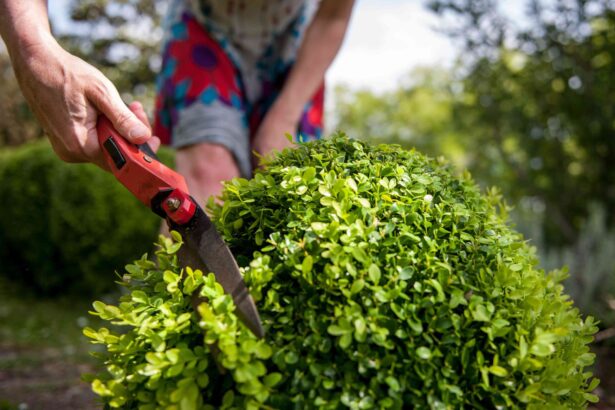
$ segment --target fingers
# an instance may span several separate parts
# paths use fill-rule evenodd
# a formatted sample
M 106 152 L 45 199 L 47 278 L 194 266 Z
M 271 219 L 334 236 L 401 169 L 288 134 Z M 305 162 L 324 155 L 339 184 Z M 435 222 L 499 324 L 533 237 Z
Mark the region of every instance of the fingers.
M 107 116 L 117 131 L 125 138 L 129 141 L 135 144 L 141 144 L 146 142 L 151 136 L 151 130 L 146 116 L 142 106 L 136 107 L 135 105 L 136 112 L 133 113 L 130 108 L 125 105 L 114 86 L 106 80 L 92 85 L 86 92 L 88 98 L 103 114 Z
M 154 136 L 147 142 L 151 149 L 156 153 L 160 147 L 161 143 L 160 139 L 158 137 Z
M 149 128 L 151 129 L 150 123 L 146 113 L 141 103 L 137 101 L 128 104 L 129 109 Z M 147 143 L 154 152 L 157 152 L 161 144 L 160 138 L 154 136 L 148 140 Z
M 151 128 L 143 107 L 139 104 L 133 104 L 130 108 L 125 105 L 114 85 L 99 70 L 80 59 L 68 53 L 57 45 L 38 49 L 38 53 L 22 66 L 18 78 L 26 99 L 48 135 L 53 147 L 59 158 L 67 162 L 92 162 L 103 168 L 107 167 L 99 145 L 97 134 L 97 121 L 100 114 L 107 116 L 117 131 L 130 142 L 141 145 L 151 138 Z M 154 140 L 151 145 L 159 147 L 159 140 Z
M 134 101 L 128 105 L 128 107 L 137 117 L 144 124 L 149 128 L 151 129 L 151 126 L 149 120 L 145 111 L 142 104 L 138 101 Z

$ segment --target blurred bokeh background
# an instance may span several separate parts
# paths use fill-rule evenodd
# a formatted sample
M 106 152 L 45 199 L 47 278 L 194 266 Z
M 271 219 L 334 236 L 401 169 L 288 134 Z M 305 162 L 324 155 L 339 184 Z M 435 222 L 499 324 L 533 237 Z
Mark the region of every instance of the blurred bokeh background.
M 351 136 L 379 143 L 394 143 L 448 159 L 460 172 L 467 169 L 482 187 L 498 187 L 511 208 L 512 222 L 536 248 L 541 266 L 546 270 L 567 266 L 570 275 L 565 288 L 581 311 L 599 319 L 601 329 L 593 345 L 601 384 L 597 392 L 602 398 L 596 408 L 615 408 L 615 0 L 358 0 L 344 46 L 327 76 L 327 132 L 342 130 Z M 114 296 L 114 273 L 130 260 L 152 250 L 159 223 L 109 176 L 90 165 L 66 165 L 55 158 L 20 93 L 6 52 L 0 43 L 0 197 L 3 202 L 0 225 L 0 409 L 35 408 L 97 408 L 87 385 L 79 381 L 79 374 L 92 369 L 80 328 L 93 323 L 86 315 L 91 298 L 109 298 Z M 167 0 L 50 0 L 49 7 L 54 33 L 65 47 L 101 69 L 114 82 L 126 101 L 139 100 L 152 112 L 161 37 L 160 22 Z M 163 149 L 162 158 L 171 164 L 172 153 Z

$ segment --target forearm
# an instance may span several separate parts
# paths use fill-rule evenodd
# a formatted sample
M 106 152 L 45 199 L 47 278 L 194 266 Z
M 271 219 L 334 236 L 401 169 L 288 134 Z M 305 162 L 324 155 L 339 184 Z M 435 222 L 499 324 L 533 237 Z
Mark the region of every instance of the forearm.
M 99 114 L 107 115 L 118 132 L 132 143 L 141 144 L 151 138 L 151 132 L 142 108 L 137 107 L 127 108 L 115 87 L 99 70 L 67 52 L 61 47 L 51 34 L 45 0 L 0 0 L 0 34 L 6 43 L 20 87 L 34 114 L 45 130 L 53 148 L 60 158 L 69 162 L 94 162 L 104 168 L 107 164 L 101 154 L 96 133 L 96 125 Z
M 13 61 L 26 56 L 28 51 L 37 46 L 53 41 L 48 20 L 47 8 L 47 4 L 45 0 L 32 0 L 28 1 L 18 0 L 0 0 L 0 34 L 6 43 L 8 51 Z
M 331 64 L 340 48 L 348 25 L 354 0 L 323 0 L 317 13 L 307 30 L 302 45 L 299 50 L 296 61 L 291 70 L 280 95 L 273 106 L 272 111 L 282 112 L 285 117 L 298 121 L 303 111 L 305 105 L 313 95 L 324 80 L 325 72 Z

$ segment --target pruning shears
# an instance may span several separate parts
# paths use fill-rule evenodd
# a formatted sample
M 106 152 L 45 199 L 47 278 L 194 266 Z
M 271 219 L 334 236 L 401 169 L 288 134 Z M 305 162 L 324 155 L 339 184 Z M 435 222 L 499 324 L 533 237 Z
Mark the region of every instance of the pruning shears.
M 116 131 L 111 123 L 106 117 L 101 115 L 98 119 L 97 130 L 99 143 L 108 164 L 116 178 L 137 198 L 159 216 L 165 219 L 170 229 L 178 232 L 182 237 L 184 244 L 177 255 L 182 265 L 214 274 L 226 293 L 230 294 L 236 306 L 238 317 L 255 335 L 262 338 L 264 333 L 256 306 L 244 282 L 235 259 L 208 216 L 189 193 L 184 177 L 161 163 L 147 144 L 135 145 L 128 142 Z

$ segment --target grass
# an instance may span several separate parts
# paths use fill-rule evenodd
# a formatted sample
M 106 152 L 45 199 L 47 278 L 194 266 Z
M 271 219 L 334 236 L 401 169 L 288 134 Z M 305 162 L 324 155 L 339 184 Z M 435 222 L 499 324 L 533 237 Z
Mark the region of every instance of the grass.
M 83 326 L 98 326 L 97 320 L 86 313 L 90 310 L 90 301 L 76 298 L 42 299 L 33 296 L 0 278 L 0 360 L 0 410 L 25 409 L 66 409 L 70 408 L 89 409 L 100 408 L 88 384 L 80 380 L 82 374 L 96 371 L 96 362 L 88 353 L 96 348 L 82 334 Z

